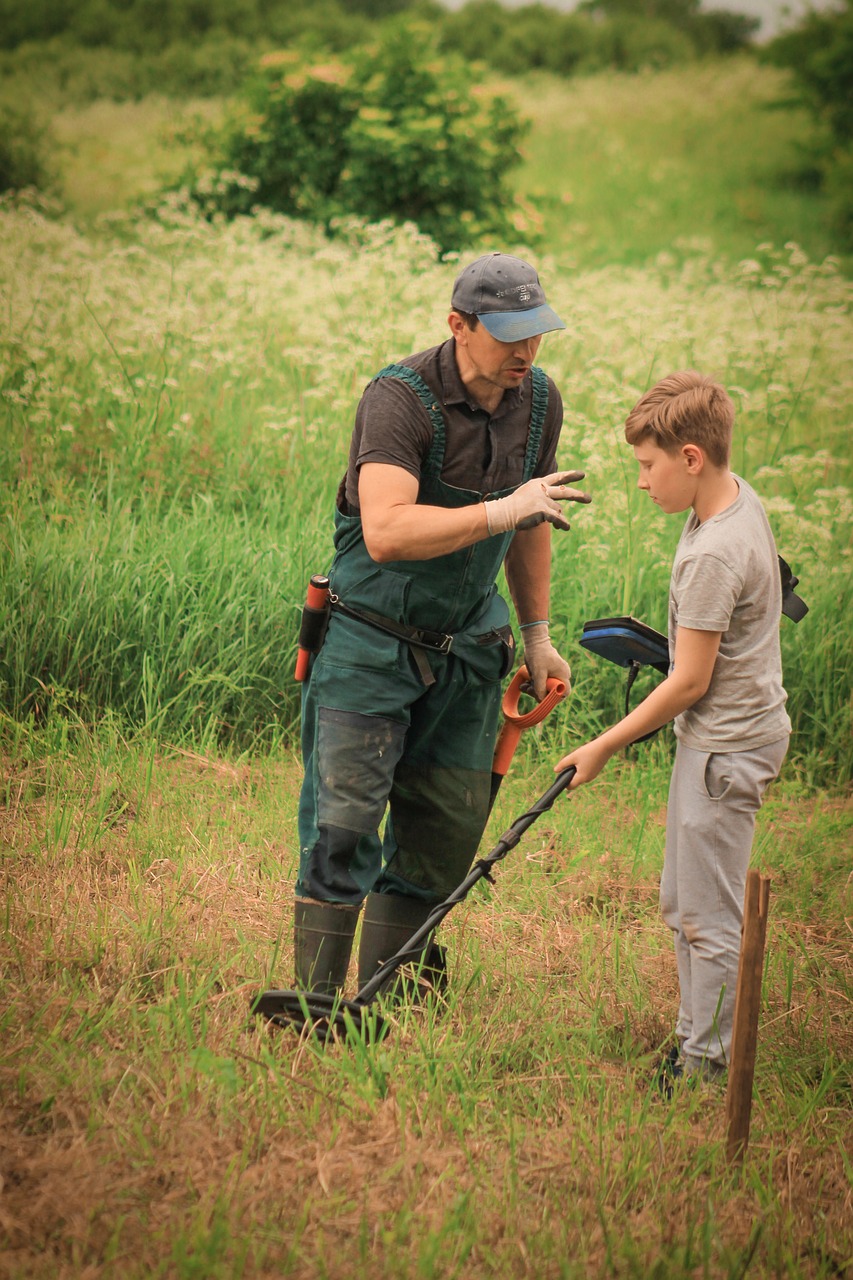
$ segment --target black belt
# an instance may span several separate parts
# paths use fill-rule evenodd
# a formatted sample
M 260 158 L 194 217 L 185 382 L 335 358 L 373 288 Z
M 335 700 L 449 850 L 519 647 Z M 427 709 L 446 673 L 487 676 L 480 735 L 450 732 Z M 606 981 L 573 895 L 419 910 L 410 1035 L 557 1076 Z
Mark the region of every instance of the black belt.
M 330 593 L 329 599 L 332 609 L 403 641 L 413 647 L 412 653 L 422 679 L 427 687 L 435 682 L 435 678 L 424 655 L 419 651 L 424 649 L 445 655 L 450 653 L 453 641 L 453 635 L 433 631 L 405 624 L 366 609 L 355 609 L 347 605 L 335 593 Z

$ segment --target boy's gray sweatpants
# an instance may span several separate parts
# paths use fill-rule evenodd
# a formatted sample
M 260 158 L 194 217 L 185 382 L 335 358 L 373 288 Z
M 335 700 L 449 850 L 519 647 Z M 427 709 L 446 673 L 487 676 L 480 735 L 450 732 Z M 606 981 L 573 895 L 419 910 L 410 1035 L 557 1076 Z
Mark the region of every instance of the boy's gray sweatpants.
M 730 1055 L 745 887 L 756 818 L 766 788 L 780 770 L 788 745 L 788 735 L 767 746 L 750 751 L 711 753 L 678 744 L 669 792 L 665 856 L 660 893 L 662 918 L 673 931 L 680 988 L 680 1005 L 676 1031 L 687 1066 L 726 1066 Z

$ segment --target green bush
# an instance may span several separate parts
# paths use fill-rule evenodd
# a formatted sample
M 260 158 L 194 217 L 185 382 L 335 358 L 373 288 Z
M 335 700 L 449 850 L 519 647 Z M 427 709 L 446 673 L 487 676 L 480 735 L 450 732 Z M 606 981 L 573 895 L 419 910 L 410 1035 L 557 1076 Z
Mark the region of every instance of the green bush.
M 305 8 L 285 23 L 276 12 L 261 33 L 232 34 L 220 26 L 205 33 L 141 47 L 130 28 L 117 27 L 114 20 L 90 29 L 81 23 L 89 9 L 80 11 L 78 26 L 45 39 L 21 42 L 12 50 L 0 48 L 0 76 L 6 97 L 13 97 L 20 85 L 27 92 L 37 84 L 40 101 L 58 107 L 67 103 L 86 104 L 99 100 L 136 101 L 154 93 L 179 99 L 190 97 L 229 97 L 241 90 L 264 54 L 287 45 L 303 50 L 306 56 L 320 56 L 366 43 L 376 26 L 359 15 L 344 13 L 337 4 L 329 2 Z
M 469 0 L 457 10 L 449 12 L 441 24 L 438 35 L 440 47 L 447 52 L 454 51 L 460 56 L 472 61 L 483 60 L 494 66 L 494 52 L 508 35 L 510 14 L 498 0 Z M 515 10 L 515 16 L 519 15 L 521 11 Z
M 527 127 L 503 97 L 486 91 L 471 66 L 452 55 L 439 56 L 427 30 L 409 25 L 392 31 L 379 45 L 321 64 L 305 62 L 293 50 L 267 57 L 240 110 L 210 142 L 210 166 L 190 180 L 191 191 L 207 212 L 246 213 L 256 204 L 331 227 L 334 219 L 352 214 L 370 221 L 413 222 L 445 251 L 473 242 L 487 234 L 503 235 L 509 230 L 513 199 L 506 176 L 519 159 L 518 145 Z
M 495 0 L 471 0 L 441 19 L 440 38 L 442 47 L 488 63 L 492 67 L 509 75 L 539 68 L 560 75 L 611 68 L 634 71 L 649 67 L 663 67 L 708 54 L 727 53 L 745 47 L 757 26 L 757 20 L 723 10 L 702 14 L 693 0 L 650 0 L 642 5 L 635 0 L 590 0 L 569 14 L 539 2 L 509 9 Z
M 82 47 L 106 47 L 142 54 L 158 53 L 175 44 L 192 45 L 213 37 L 220 40 L 230 38 L 270 47 L 307 38 L 331 48 L 346 48 L 374 28 L 375 20 L 409 4 L 409 0 L 312 0 L 312 4 L 296 5 L 290 0 L 93 0 L 29 0 L 26 6 L 18 0 L 0 0 L 0 49 L 12 50 L 29 42 L 45 42 L 59 36 Z
M 512 75 L 539 69 L 563 76 L 610 67 L 632 70 L 743 48 L 757 25 L 756 20 L 724 10 L 701 13 L 696 0 L 585 0 L 578 10 L 567 14 L 549 3 L 536 2 L 509 8 L 495 0 L 469 0 L 453 12 L 435 0 L 316 0 L 300 6 L 285 0 L 107 0 L 34 0 L 25 8 L 16 0 L 0 0 L 0 74 L 36 73 L 40 84 L 78 101 L 104 96 L 118 100 L 138 98 L 152 90 L 176 96 L 230 94 L 246 79 L 248 61 L 280 47 L 300 51 L 307 58 L 341 54 L 379 38 L 402 21 L 427 26 L 442 50 Z
M 747 46 L 760 25 L 760 19 L 724 9 L 715 9 L 703 13 L 700 0 L 582 0 L 579 8 L 582 13 L 591 15 L 601 22 L 613 22 L 621 31 L 630 33 L 630 43 L 625 58 L 625 65 L 646 65 L 643 60 L 643 48 L 650 46 L 655 52 L 669 51 L 669 43 L 661 36 L 660 27 L 668 28 L 670 33 L 680 32 L 685 40 L 686 57 L 731 53 Z M 673 45 L 673 57 L 678 56 L 678 46 Z
M 49 134 L 47 128 L 28 107 L 7 102 L 0 102 L 0 192 L 33 187 L 41 191 L 51 191 L 56 185 L 51 166 Z
M 257 45 L 221 32 L 214 32 L 203 40 L 182 42 L 171 45 L 149 60 L 152 81 L 151 90 L 162 91 L 164 84 L 169 87 L 168 92 L 176 96 L 203 97 L 218 97 L 236 92 L 251 73 L 259 55 Z
M 64 0 L 29 0 L 26 5 L 17 0 L 0 0 L 0 48 L 12 49 L 27 41 L 45 41 L 67 29 L 70 18 L 71 5 Z
M 265 45 L 216 32 L 200 40 L 177 42 L 160 51 L 144 53 L 105 45 L 87 47 L 76 44 L 67 37 L 57 37 L 42 43 L 27 43 L 12 52 L 0 53 L 0 72 L 9 93 L 15 84 L 38 85 L 39 101 L 56 105 L 68 103 L 85 104 L 98 100 L 137 101 L 154 92 L 174 97 L 216 97 L 234 94 L 251 74 Z

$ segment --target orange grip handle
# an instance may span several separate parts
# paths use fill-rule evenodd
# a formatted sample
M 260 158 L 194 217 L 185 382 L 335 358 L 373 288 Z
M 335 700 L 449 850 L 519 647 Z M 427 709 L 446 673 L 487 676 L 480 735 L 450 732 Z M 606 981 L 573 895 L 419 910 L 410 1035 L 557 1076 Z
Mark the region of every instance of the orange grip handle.
M 554 678 L 548 678 L 545 697 L 528 712 L 519 713 L 519 701 L 522 691 L 522 685 L 530 681 L 530 675 L 526 666 L 522 665 L 505 692 L 502 703 L 504 722 L 496 743 L 491 772 L 503 777 L 507 771 L 523 730 L 541 722 L 567 695 L 567 687 L 564 681 Z
M 522 732 L 521 728 L 505 720 L 497 739 L 492 764 L 492 774 L 504 777 L 507 772 Z

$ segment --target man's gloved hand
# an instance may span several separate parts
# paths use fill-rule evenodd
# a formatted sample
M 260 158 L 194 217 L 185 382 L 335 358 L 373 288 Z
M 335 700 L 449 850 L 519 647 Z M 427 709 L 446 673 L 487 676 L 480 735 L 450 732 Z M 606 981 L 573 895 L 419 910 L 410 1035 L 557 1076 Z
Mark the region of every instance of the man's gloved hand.
M 485 503 L 489 534 L 493 535 L 519 529 L 530 529 L 546 521 L 563 530 L 567 530 L 571 527 L 558 503 L 565 501 L 589 503 L 592 496 L 579 490 L 569 487 L 568 482 L 573 482 L 584 478 L 585 473 L 576 471 L 554 473 L 546 477 L 534 478 L 520 485 L 511 495 Z
M 552 645 L 549 634 L 549 623 L 543 622 L 523 628 L 521 632 L 524 650 L 524 660 L 531 677 L 535 696 L 539 702 L 545 695 L 547 678 L 553 677 L 565 682 L 568 694 L 571 690 L 571 671 L 568 664 Z

